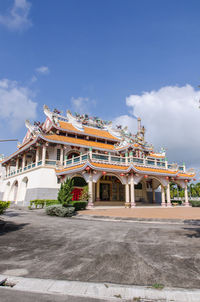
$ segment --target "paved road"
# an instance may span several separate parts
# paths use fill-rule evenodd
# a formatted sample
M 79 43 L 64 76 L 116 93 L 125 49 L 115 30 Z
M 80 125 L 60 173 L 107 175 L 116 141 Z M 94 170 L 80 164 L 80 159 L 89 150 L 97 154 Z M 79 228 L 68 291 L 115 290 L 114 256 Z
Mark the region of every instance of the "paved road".
M 0 260 L 0 273 L 27 277 L 46 278 L 65 280 L 72 280 L 115 283 L 122 284 L 149 285 L 160 283 L 172 287 L 199 288 L 200 284 L 200 226 L 189 224 L 152 224 L 142 223 L 93 221 L 70 218 L 47 217 L 42 210 L 24 211 L 10 209 L 7 214 L 2 217 L 6 223 L 1 225 L 0 240 L 1 255 Z

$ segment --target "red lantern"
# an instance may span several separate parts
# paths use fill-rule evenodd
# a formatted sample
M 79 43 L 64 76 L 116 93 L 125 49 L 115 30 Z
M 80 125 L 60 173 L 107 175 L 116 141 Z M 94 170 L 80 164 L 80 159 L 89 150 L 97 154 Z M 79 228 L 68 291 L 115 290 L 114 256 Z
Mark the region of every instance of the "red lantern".
M 148 176 L 149 175 L 144 175 L 144 179 L 145 177 L 147 180 Z
M 186 178 L 185 180 L 186 184 L 188 181 Z
M 194 178 L 193 181 L 196 181 L 196 178 Z
M 169 180 L 169 177 L 167 175 L 166 180 Z
M 106 172 L 104 171 L 101 173 L 104 175 L 106 175 Z
M 86 171 L 90 171 L 90 167 L 88 165 L 85 169 Z
M 120 176 L 124 176 L 126 174 L 122 173 L 121 172 Z

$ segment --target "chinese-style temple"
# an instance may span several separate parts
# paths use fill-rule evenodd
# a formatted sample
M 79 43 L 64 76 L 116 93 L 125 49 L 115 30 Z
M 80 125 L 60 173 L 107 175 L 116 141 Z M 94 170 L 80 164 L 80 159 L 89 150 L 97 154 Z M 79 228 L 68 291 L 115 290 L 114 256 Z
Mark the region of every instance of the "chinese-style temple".
M 18 150 L 2 160 L 1 164 L 5 171 L 1 186 L 1 199 L 13 201 L 17 204 L 27 205 L 32 199 L 56 199 L 60 185 L 67 177 L 74 178 L 74 184 L 73 199 L 78 200 L 83 186 L 88 185 L 90 197 L 88 204 L 88 208 L 98 205 L 124 205 L 128 207 L 144 204 L 159 204 L 163 207 L 171 207 L 170 192 L 170 182 L 174 182 L 185 190 L 185 206 L 189 205 L 188 199 L 187 184 L 195 175 L 193 169 L 187 170 L 185 165 L 180 166 L 175 163 L 168 163 L 164 149 L 159 153 L 155 152 L 153 146 L 145 142 L 145 128 L 141 125 L 141 121 L 138 117 L 138 128 L 136 134 L 130 133 L 126 127 L 119 126 L 113 127 L 111 122 L 103 121 L 97 117 L 92 118 L 87 115 L 72 114 L 68 110 L 65 116 L 57 110 L 50 111 L 48 107 L 44 105 L 44 113 L 46 117 L 44 123 L 36 122 L 32 125 L 28 120 L 25 124 L 28 130 L 22 144 L 18 145 Z

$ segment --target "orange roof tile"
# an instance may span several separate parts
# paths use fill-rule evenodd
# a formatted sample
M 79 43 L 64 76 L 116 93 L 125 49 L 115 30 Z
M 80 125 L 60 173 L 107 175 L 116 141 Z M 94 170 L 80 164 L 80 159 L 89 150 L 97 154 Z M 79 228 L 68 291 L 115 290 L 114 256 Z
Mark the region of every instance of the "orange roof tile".
M 180 173 L 179 172 L 178 176 L 183 177 L 190 177 L 191 178 L 195 176 L 195 172 L 194 174 Z
M 152 153 L 148 156 L 156 158 L 165 158 L 165 156 L 160 154 L 161 155 L 154 154 Z
M 84 130 L 85 131 L 81 131 L 76 128 L 70 123 L 62 121 L 59 121 L 60 127 L 61 128 L 63 129 L 72 131 L 84 134 L 86 134 L 100 137 L 105 138 L 116 140 L 118 140 L 117 138 L 111 135 L 108 131 L 94 128 L 90 127 L 83 126 Z
M 115 149 L 114 145 L 102 143 L 92 141 L 81 139 L 74 138 L 70 137 L 62 136 L 54 134 L 52 135 L 47 135 L 43 137 L 45 138 L 54 141 L 59 142 L 57 141 L 61 142 L 71 144 L 90 147 L 98 148 L 108 150 L 113 150 Z
M 72 131 L 77 132 L 83 132 L 81 131 L 76 128 L 70 123 L 62 121 L 59 121 L 60 127 L 61 128 L 63 129 Z
M 91 135 L 102 137 L 116 140 L 117 138 L 111 135 L 108 131 L 104 130 L 97 129 L 89 127 L 84 127 L 84 133 Z
M 73 166 L 66 168 L 59 170 L 61 169 L 57 169 L 56 172 L 56 173 L 63 172 L 75 169 L 80 168 L 84 166 L 84 164 L 78 164 L 80 165 Z
M 175 174 L 178 172 L 176 171 L 171 171 L 162 169 L 150 168 L 138 166 L 136 166 L 137 169 L 143 171 L 151 172 L 155 172 L 167 174 Z
M 129 168 L 126 166 L 116 165 L 108 164 L 96 163 L 92 162 L 92 165 L 97 167 L 111 169 L 115 169 L 126 170 Z

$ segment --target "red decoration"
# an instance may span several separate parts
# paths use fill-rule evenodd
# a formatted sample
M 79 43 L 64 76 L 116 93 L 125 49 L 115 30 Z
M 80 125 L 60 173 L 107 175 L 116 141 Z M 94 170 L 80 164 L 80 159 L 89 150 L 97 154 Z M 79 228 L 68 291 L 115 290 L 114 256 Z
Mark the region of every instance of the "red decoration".
M 126 174 L 122 173 L 121 172 L 120 176 L 124 176 Z
M 106 175 L 107 172 L 103 171 L 102 174 L 105 175 Z
M 88 165 L 85 169 L 86 171 L 90 171 L 90 167 Z
M 80 200 L 80 196 L 82 192 L 83 189 L 79 188 L 74 188 L 72 191 L 72 200 L 76 200 L 76 201 Z
M 194 178 L 193 181 L 196 181 L 196 178 Z
M 148 175 L 144 175 L 144 178 L 148 178 Z
M 188 181 L 186 178 L 185 180 L 186 184 Z
M 169 177 L 167 175 L 166 180 L 169 180 Z

